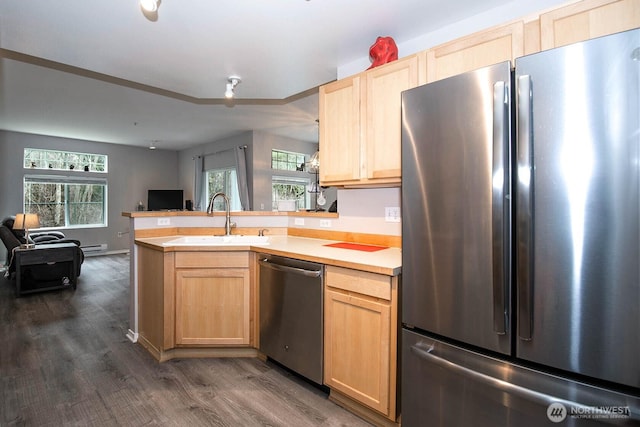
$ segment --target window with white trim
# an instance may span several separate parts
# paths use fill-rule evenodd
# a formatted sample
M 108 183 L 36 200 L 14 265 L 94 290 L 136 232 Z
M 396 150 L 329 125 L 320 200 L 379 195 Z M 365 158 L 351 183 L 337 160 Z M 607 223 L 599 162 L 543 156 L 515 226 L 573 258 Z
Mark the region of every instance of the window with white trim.
M 279 201 L 284 200 L 295 200 L 297 209 L 302 210 L 309 208 L 310 200 L 309 193 L 306 188 L 310 185 L 310 180 L 306 178 L 289 177 L 281 176 L 272 176 L 272 209 L 277 211 Z
M 68 228 L 101 227 L 107 226 L 107 180 L 100 178 L 45 175 L 24 175 L 24 213 L 38 213 L 40 220 L 41 228 Z
M 239 194 L 236 168 L 223 168 L 206 171 L 206 180 L 207 184 L 206 189 L 206 200 L 208 205 L 210 199 L 216 192 L 223 192 L 229 198 L 230 204 L 230 210 L 234 211 L 238 211 L 242 210 Z M 214 210 L 222 211 L 225 210 L 223 199 L 219 196 L 214 203 Z
M 302 153 L 291 152 L 280 150 L 272 149 L 271 164 L 271 168 L 275 170 L 294 171 L 304 171 L 305 161 L 305 155 Z
M 62 170 L 68 171 L 83 172 L 108 173 L 108 156 L 101 154 L 95 154 L 31 148 L 24 148 L 24 169 L 31 169 Z

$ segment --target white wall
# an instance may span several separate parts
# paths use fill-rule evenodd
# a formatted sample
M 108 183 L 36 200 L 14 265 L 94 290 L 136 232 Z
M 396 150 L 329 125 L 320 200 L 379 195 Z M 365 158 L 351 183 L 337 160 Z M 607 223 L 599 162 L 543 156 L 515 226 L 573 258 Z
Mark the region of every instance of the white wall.
M 406 42 L 398 43 L 399 57 L 404 57 L 470 34 L 518 19 L 528 20 L 530 16 L 536 15 L 543 11 L 565 3 L 572 3 L 576 1 L 556 0 L 515 0 L 503 6 L 488 10 L 482 13 L 439 29 L 430 33 L 424 34 Z M 356 74 L 367 69 L 371 64 L 367 50 L 362 57 L 351 62 L 338 66 L 337 75 L 339 79 Z M 393 33 L 388 35 L 393 37 Z
M 127 231 L 129 226 L 128 218 L 122 217 L 121 212 L 135 210 L 138 201 L 142 200 L 146 207 L 147 190 L 151 188 L 158 189 L 177 189 L 177 151 L 151 150 L 145 148 L 45 136 L 5 131 L 0 131 L 0 195 L 0 219 L 23 211 L 23 176 L 33 171 L 23 168 L 23 150 L 27 147 L 102 154 L 108 155 L 108 216 L 108 227 L 62 230 L 67 237 L 79 240 L 85 245 L 106 243 L 109 251 L 128 249 L 129 245 L 128 235 L 118 236 L 118 232 Z M 5 251 L 4 245 L 0 245 L 0 259 L 4 259 Z M 103 173 L 91 175 L 104 177 Z M 37 171 L 44 174 L 49 171 Z M 60 176 L 61 171 L 54 172 Z

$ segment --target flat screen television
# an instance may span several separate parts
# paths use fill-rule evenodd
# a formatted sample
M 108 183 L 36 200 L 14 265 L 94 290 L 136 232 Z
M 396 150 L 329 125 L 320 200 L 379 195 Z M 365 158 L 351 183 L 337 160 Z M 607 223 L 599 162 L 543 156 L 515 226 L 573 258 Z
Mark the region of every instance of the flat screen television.
M 148 202 L 147 207 L 149 211 L 170 210 L 183 210 L 183 190 L 148 190 Z

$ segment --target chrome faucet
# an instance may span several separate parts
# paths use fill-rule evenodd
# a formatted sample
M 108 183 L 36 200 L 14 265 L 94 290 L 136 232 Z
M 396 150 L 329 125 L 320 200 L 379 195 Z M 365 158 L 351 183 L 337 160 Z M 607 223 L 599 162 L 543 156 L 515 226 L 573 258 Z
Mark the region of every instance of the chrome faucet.
M 214 207 L 214 201 L 218 196 L 222 196 L 224 201 L 225 207 L 226 216 L 225 225 L 225 235 L 231 235 L 231 228 L 236 224 L 232 224 L 230 220 L 230 204 L 228 196 L 222 192 L 216 192 L 211 198 L 207 210 L 207 214 L 212 214 L 214 210 L 213 205 Z

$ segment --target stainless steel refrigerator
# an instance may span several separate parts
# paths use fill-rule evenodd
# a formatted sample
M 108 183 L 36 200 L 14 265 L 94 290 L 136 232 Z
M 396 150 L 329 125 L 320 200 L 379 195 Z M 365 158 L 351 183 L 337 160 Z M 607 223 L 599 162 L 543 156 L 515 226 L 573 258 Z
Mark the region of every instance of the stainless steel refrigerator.
M 640 424 L 640 98 L 640 30 L 633 30 L 535 54 L 407 90 L 402 94 L 402 205 L 403 259 L 401 375 L 402 426 L 508 426 Z

